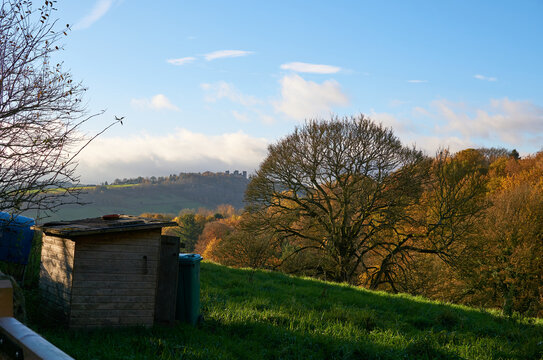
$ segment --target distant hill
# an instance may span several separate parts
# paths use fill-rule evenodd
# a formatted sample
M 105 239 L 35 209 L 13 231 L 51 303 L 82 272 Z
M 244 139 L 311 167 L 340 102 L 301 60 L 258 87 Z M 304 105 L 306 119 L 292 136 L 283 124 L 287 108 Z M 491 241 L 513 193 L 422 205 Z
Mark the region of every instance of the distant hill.
M 182 174 L 175 176 L 155 178 L 137 178 L 144 180 L 139 183 L 130 183 L 134 179 L 116 180 L 114 185 L 108 185 L 88 186 L 83 188 L 83 193 L 79 200 L 87 205 L 71 205 L 65 206 L 52 216 L 41 221 L 71 220 L 99 216 L 106 214 L 115 213 L 138 215 L 145 212 L 177 214 L 181 209 L 193 209 L 204 208 L 213 209 L 222 204 L 228 204 L 238 209 L 244 206 L 243 201 L 244 193 L 249 181 L 244 174 L 212 173 L 208 172 L 201 174 Z M 28 214 L 34 217 L 38 214 Z

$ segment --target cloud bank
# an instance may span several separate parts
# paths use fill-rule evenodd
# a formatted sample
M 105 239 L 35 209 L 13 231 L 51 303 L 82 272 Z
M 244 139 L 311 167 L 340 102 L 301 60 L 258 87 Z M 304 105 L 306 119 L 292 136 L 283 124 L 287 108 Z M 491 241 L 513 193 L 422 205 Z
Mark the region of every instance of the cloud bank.
M 172 133 L 164 136 L 136 135 L 125 137 L 99 137 L 94 141 L 80 154 L 78 170 L 84 183 L 95 183 L 114 180 L 114 178 L 161 175 L 183 172 L 221 171 L 236 169 L 252 172 L 257 169 L 260 163 L 266 155 L 268 143 L 265 139 L 252 137 L 242 132 L 228 133 L 220 135 L 208 135 L 200 133 L 195 133 L 185 129 L 179 129 Z
M 417 145 L 431 154 L 441 147 L 449 147 L 453 152 L 471 147 L 505 147 L 511 149 L 515 148 L 526 153 L 542 150 L 543 138 L 543 107 L 528 101 L 511 100 L 507 98 L 489 100 L 488 104 L 476 107 L 464 103 L 448 101 L 443 99 L 434 101 L 427 107 L 416 107 L 412 109 L 412 115 L 401 118 L 389 113 L 370 113 L 371 118 L 393 129 L 396 135 L 400 137 L 404 143 Z
M 507 98 L 493 99 L 486 107 L 473 109 L 462 103 L 455 103 L 444 100 L 434 101 L 432 106 L 439 116 L 445 119 L 446 123 L 438 129 L 442 132 L 458 132 L 468 139 L 475 138 L 493 140 L 495 139 L 513 146 L 517 146 L 527 144 L 543 144 L 543 108 L 527 101 L 514 101 Z

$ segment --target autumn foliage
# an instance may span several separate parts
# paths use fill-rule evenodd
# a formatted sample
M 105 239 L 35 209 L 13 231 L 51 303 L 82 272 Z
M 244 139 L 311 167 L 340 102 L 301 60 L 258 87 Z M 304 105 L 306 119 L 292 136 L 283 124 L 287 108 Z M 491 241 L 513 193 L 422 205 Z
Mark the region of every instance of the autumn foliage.
M 543 316 L 543 152 L 520 158 L 517 152 L 503 149 L 468 149 L 455 153 L 442 149 L 434 157 L 423 156 L 415 150 L 402 147 L 388 131 L 361 118 L 357 128 L 349 129 L 350 121 L 310 124 L 279 144 L 270 147 L 270 155 L 250 183 L 247 193 L 248 206 L 242 214 L 233 214 L 206 222 L 198 239 L 195 249 L 210 260 L 237 267 L 265 268 L 349 283 L 367 288 L 415 294 L 439 300 L 485 307 L 501 308 L 506 315 L 517 313 L 532 316 Z M 345 139 L 365 134 L 363 139 Z M 346 154 L 352 158 L 341 159 Z
M 471 205 L 481 209 L 471 220 L 465 232 L 454 234 L 460 238 L 450 256 L 442 259 L 424 254 L 419 254 L 411 259 L 408 269 L 399 280 L 399 286 L 404 291 L 440 300 L 485 307 L 501 308 L 508 316 L 516 312 L 531 316 L 543 317 L 543 151 L 534 155 L 519 159 L 506 155 L 493 159 L 480 158 L 481 171 L 486 174 L 481 178 L 485 189 Z M 456 154 L 455 159 L 464 159 L 469 151 L 473 160 L 475 153 L 484 153 L 479 150 L 470 150 Z M 458 193 L 453 188 L 445 193 Z M 455 207 L 449 211 L 458 211 Z M 463 177 L 463 182 L 469 181 Z

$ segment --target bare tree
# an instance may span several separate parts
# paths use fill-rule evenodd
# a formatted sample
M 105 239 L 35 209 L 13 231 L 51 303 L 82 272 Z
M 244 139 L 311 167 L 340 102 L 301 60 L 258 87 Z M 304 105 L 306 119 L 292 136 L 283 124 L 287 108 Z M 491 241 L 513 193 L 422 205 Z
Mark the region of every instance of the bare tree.
M 248 187 L 247 200 L 251 211 L 267 221 L 267 226 L 279 235 L 283 242 L 299 243 L 296 252 L 312 249 L 323 252 L 332 264 L 327 266 L 327 276 L 338 281 L 353 281 L 360 267 L 365 268 L 367 255 L 382 245 L 374 241 L 381 232 L 392 227 L 403 215 L 403 210 L 418 199 L 422 189 L 423 167 L 427 162 L 421 151 L 403 146 L 390 129 L 384 128 L 361 115 L 356 118 L 333 119 L 329 121 L 310 121 L 280 142 L 269 147 L 269 154 Z
M 488 179 L 486 175 L 489 165 L 486 154 L 480 150 L 466 149 L 453 155 L 447 150 L 440 150 L 425 171 L 423 182 L 423 190 L 416 202 L 403 209 L 401 215 L 393 226 L 379 234 L 378 245 L 376 249 L 377 256 L 373 256 L 371 265 L 365 267 L 365 284 L 374 289 L 385 286 L 394 291 L 409 289 L 408 284 L 413 273 L 414 254 L 436 256 L 448 265 L 454 267 L 464 266 L 466 256 L 470 256 L 473 246 L 471 242 L 483 211 L 488 205 L 485 199 Z
M 398 278 L 405 276 L 414 254 L 432 254 L 452 263 L 451 257 L 460 252 L 459 240 L 472 229 L 476 213 L 481 210 L 478 201 L 485 190 L 482 171 L 475 171 L 477 162 L 464 154 L 453 159 L 446 151 L 441 151 L 435 159 L 428 158 L 419 151 L 402 145 L 391 129 L 386 128 L 361 115 L 355 118 L 335 118 L 329 121 L 310 121 L 279 142 L 270 146 L 268 156 L 249 185 L 246 194 L 248 210 L 259 221 L 260 227 L 275 234 L 281 248 L 290 250 L 288 254 L 283 253 L 282 260 L 310 253 L 310 258 L 302 256 L 299 261 L 289 261 L 289 267 L 300 263 L 302 273 L 312 268 L 314 274 L 335 280 L 361 284 L 374 288 L 386 286 L 396 292 Z M 481 155 L 474 150 L 468 154 Z
M 34 8 L 31 1 L 3 0 L 0 6 L 0 210 L 18 213 L 27 210 L 53 211 L 62 204 L 76 202 L 78 192 L 75 186 L 80 183 L 75 171 L 77 165 L 76 157 L 89 141 L 85 140 L 80 130 L 82 124 L 99 114 L 88 116 L 81 98 L 86 89 L 81 84 L 73 80 L 69 72 L 64 71 L 61 63 L 52 63 L 52 55 L 61 49 L 59 42 L 69 29 L 68 24 L 63 30 L 57 31 L 56 21 L 51 19 L 52 12 L 56 10 L 53 1 L 45 1 L 41 7 Z

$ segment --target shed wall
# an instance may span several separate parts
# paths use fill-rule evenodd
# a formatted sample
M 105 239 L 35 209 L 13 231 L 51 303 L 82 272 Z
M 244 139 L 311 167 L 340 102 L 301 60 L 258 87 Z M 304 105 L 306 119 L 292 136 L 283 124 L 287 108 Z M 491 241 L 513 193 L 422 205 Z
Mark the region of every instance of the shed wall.
M 71 240 L 53 236 L 44 235 L 42 246 L 40 272 L 40 280 L 39 285 L 44 302 L 44 306 L 47 308 L 46 315 L 52 320 L 56 322 L 67 322 L 69 317 L 70 309 L 71 292 L 73 279 L 74 255 L 75 243 Z
M 74 269 L 71 297 L 70 327 L 96 327 L 107 326 L 152 325 L 154 318 L 156 289 L 160 250 L 160 229 L 144 231 L 131 231 L 81 237 L 77 238 L 75 246 Z

